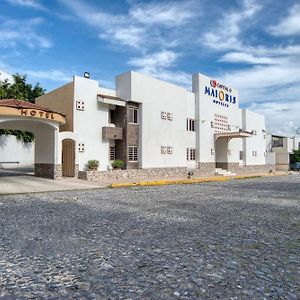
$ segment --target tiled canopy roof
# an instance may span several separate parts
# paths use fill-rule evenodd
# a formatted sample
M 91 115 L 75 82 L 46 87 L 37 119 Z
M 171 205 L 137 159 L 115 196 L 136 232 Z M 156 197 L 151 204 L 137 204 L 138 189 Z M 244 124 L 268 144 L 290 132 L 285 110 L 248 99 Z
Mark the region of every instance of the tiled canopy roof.
M 2 99 L 4 100 L 0 100 L 0 106 L 10 107 L 22 109 L 31 109 L 42 110 L 48 112 L 57 113 L 62 115 L 64 115 L 60 113 L 51 109 L 41 106 L 25 101 L 21 100 L 13 99 Z

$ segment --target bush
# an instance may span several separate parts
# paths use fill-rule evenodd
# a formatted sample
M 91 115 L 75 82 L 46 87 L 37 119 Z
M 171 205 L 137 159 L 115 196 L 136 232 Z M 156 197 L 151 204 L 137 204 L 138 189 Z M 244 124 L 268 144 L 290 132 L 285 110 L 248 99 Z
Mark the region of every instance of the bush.
M 112 164 L 111 164 L 113 168 L 118 168 L 122 169 L 124 167 L 124 163 L 123 161 L 119 159 L 116 159 L 112 161 Z
M 298 150 L 293 150 L 293 154 L 291 156 L 291 161 L 292 163 L 299 162 L 300 162 L 300 149 Z
M 0 135 L 12 135 L 16 136 L 17 139 L 23 141 L 25 143 L 29 143 L 34 141 L 34 134 L 30 132 L 27 131 L 15 130 L 0 129 Z
M 88 163 L 88 169 L 91 170 L 97 170 L 99 166 L 99 161 L 97 160 L 89 160 Z

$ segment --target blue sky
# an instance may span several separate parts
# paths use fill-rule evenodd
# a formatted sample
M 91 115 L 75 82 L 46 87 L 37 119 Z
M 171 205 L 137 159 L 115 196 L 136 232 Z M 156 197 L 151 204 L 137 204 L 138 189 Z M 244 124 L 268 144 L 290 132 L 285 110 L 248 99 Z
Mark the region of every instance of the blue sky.
M 89 71 L 94 79 L 99 80 L 102 86 L 113 87 L 115 75 L 130 70 L 135 70 L 191 89 L 191 74 L 200 72 L 217 79 L 239 90 L 241 105 L 265 115 L 269 129 L 274 133 L 292 135 L 300 131 L 300 0 L 294 0 L 187 0 L 183 1 L 91 0 L 1 0 L 0 22 L 0 76 L 4 77 L 17 72 L 27 75 L 30 82 L 34 83 L 38 82 L 49 91 L 71 80 L 72 75 L 82 75 L 84 71 Z

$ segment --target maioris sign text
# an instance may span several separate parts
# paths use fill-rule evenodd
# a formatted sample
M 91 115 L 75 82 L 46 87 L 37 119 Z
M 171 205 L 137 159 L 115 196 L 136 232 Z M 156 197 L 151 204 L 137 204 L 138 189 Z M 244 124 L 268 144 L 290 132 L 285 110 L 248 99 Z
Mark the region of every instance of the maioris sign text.
M 236 102 L 236 97 L 231 94 L 232 90 L 232 89 L 227 87 L 227 86 L 221 84 L 215 80 L 210 80 L 210 86 L 205 86 L 205 89 L 204 94 L 208 95 L 212 97 L 213 103 L 226 107 L 229 107 L 230 104 L 235 104 Z

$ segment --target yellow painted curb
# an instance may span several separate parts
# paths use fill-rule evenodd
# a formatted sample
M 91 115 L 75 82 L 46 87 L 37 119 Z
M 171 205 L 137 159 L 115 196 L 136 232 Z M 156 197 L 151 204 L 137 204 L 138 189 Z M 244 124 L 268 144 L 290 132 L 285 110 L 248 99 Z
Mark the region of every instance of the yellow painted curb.
M 220 177 L 196 178 L 191 179 L 171 180 L 147 181 L 134 182 L 126 183 L 118 183 L 112 184 L 108 187 L 113 188 L 127 187 L 144 186 L 160 186 L 165 185 L 186 184 L 204 183 L 209 182 L 217 182 L 228 181 L 234 179 L 248 179 L 264 177 L 281 176 L 287 176 L 287 174 L 261 174 L 259 175 L 240 175 L 229 177 Z
M 186 184 L 202 183 L 206 182 L 223 181 L 227 181 L 231 179 L 228 177 L 212 177 L 210 178 L 199 178 L 191 179 L 173 180 L 169 180 L 149 181 L 134 182 L 128 183 L 121 183 L 111 184 L 110 187 L 112 188 L 125 187 L 146 186 L 154 186 L 165 185 Z

